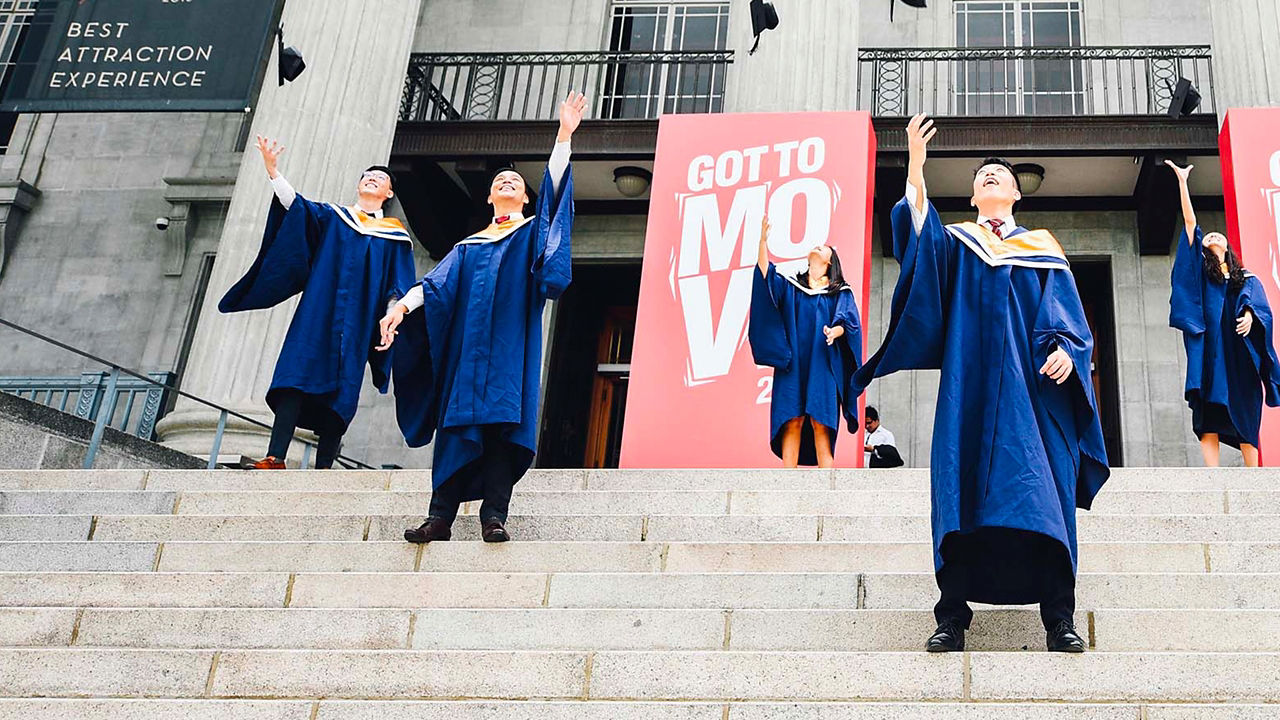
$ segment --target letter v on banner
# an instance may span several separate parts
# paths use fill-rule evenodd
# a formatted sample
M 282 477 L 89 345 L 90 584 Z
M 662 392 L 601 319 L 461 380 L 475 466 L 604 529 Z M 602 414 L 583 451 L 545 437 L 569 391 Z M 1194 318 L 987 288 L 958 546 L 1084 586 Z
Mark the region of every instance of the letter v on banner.
M 1219 137 L 1229 241 L 1239 252 L 1243 263 L 1262 283 L 1273 311 L 1280 306 L 1280 133 L 1275 132 L 1280 125 L 1280 107 L 1261 108 L 1232 108 L 1228 110 Z M 1280 465 L 1280 408 L 1264 407 L 1259 439 L 1260 465 Z
M 868 113 L 814 113 L 665 115 L 660 120 L 621 457 L 622 467 L 769 467 L 781 464 L 769 448 L 769 414 L 773 369 L 755 366 L 746 342 L 751 293 L 762 217 L 768 212 L 773 228 L 769 244 L 772 261 L 791 272 L 803 269 L 808 250 L 823 242 L 839 249 L 846 279 L 856 290 L 864 329 L 869 298 L 870 229 L 875 140 Z M 850 468 L 862 463 L 861 431 L 856 438 L 841 428 L 836 464 Z

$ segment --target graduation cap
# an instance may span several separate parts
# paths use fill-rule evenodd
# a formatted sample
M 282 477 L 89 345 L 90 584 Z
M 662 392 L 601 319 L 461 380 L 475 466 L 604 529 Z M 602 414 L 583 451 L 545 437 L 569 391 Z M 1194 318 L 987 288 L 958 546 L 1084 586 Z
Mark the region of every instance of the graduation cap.
M 287 82 L 292 82 L 300 76 L 305 69 L 306 65 L 301 52 L 292 46 L 286 47 L 283 38 L 284 31 L 282 24 L 278 31 L 279 86 L 283 86 Z
M 772 3 L 764 0 L 751 0 L 750 9 L 753 32 L 755 39 L 749 54 L 754 54 L 758 46 L 761 34 L 767 30 L 776 29 L 779 24 L 779 19 L 775 8 Z
M 1190 115 L 1198 108 L 1201 102 L 1201 95 L 1187 78 L 1181 77 L 1178 82 L 1173 94 L 1167 113 L 1170 118 L 1177 119 Z
M 914 8 L 927 8 L 927 0 L 899 0 L 902 2 Z M 891 4 L 890 15 L 891 22 L 893 21 L 895 8 L 898 0 L 890 0 Z

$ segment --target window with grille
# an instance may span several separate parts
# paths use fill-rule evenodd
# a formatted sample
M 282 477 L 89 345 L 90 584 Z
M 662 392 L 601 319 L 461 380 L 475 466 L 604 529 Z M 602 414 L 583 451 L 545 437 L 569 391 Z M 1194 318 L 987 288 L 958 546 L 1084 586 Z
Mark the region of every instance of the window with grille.
M 660 2 L 636 0 L 614 0 L 610 12 L 609 51 L 630 53 L 652 53 L 648 57 L 619 62 L 609 70 L 603 95 L 601 118 L 653 118 L 664 112 L 720 112 L 723 108 L 726 69 L 724 64 L 683 61 L 675 51 L 718 51 L 727 48 L 730 6 L 728 2 Z
M 36 9 L 37 0 L 0 0 L 0 96 L 7 91 L 13 68 L 18 59 L 17 54 L 18 47 Z M 7 149 L 17 118 L 17 113 L 0 113 L 0 154 Z
M 959 112 L 968 115 L 1014 115 L 1019 114 L 1072 115 L 1084 113 L 1085 95 L 1082 61 L 1064 58 L 1032 59 L 1010 58 L 961 60 L 955 70 Z M 955 4 L 957 46 L 968 48 L 1077 47 L 1083 46 L 1081 0 L 958 0 Z

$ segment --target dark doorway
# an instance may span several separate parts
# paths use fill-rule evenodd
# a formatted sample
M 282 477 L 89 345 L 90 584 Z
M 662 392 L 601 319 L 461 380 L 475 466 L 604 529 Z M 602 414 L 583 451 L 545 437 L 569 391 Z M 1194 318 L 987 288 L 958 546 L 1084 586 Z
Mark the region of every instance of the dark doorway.
M 1092 373 L 1092 380 L 1099 409 L 1108 458 L 1112 467 L 1123 467 L 1119 398 L 1114 298 L 1110 260 L 1072 260 L 1072 268 L 1089 326 L 1095 341 Z
M 575 266 L 573 283 L 559 301 L 552 341 L 537 465 L 541 467 L 618 467 L 640 278 L 640 264 Z

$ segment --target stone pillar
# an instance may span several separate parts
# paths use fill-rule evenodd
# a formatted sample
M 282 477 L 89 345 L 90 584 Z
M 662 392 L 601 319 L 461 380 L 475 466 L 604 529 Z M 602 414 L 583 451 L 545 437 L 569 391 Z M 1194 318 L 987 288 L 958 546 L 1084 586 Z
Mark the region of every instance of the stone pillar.
M 250 138 L 257 134 L 279 139 L 286 147 L 279 169 L 299 192 L 314 199 L 353 203 L 359 174 L 367 166 L 387 161 L 394 134 L 410 50 L 417 27 L 420 0 L 287 0 L 283 20 L 287 42 L 303 52 L 308 68 L 294 83 L 277 88 L 275 57 L 270 63 L 252 123 Z M 264 398 L 296 301 L 268 310 L 222 315 L 216 310 L 219 299 L 250 265 L 260 246 L 271 191 L 260 157 L 251 141 L 243 156 L 182 387 L 185 391 L 269 423 L 272 417 Z M 219 413 L 185 398 L 157 427 L 162 442 L 185 453 L 209 454 Z M 266 430 L 233 420 L 219 453 L 261 456 L 266 449 Z
M 1256 107 L 1280 105 L 1280 3 L 1275 0 L 1210 0 L 1213 30 L 1212 57 L 1216 109 L 1221 121 L 1229 107 Z
M 775 3 L 780 21 L 778 28 L 764 32 L 755 55 L 747 54 L 754 40 L 748 2 L 734 3 L 730 18 L 730 48 L 735 51 L 734 63 L 729 67 L 726 94 L 726 112 L 844 111 L 857 109 L 859 3 L 846 0 L 790 0 Z

